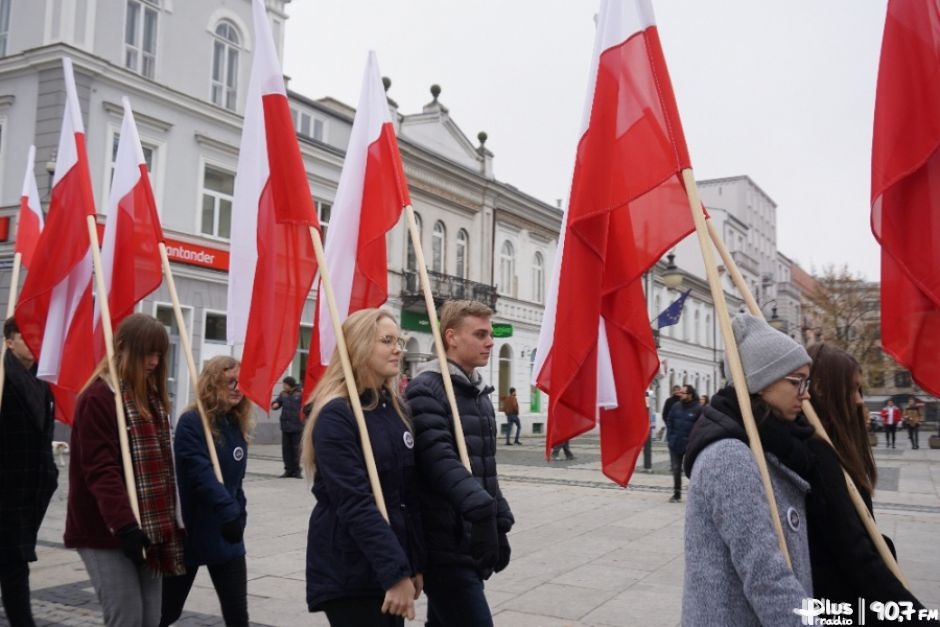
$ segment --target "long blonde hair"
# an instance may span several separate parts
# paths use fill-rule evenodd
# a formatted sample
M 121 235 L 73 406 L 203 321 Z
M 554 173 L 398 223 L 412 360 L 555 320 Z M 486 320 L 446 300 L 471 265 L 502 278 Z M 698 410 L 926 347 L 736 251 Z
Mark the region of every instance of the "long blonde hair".
M 240 362 L 229 356 L 215 356 L 205 363 L 203 370 L 198 379 L 197 388 L 197 394 L 206 412 L 213 436 L 217 441 L 220 436 L 220 425 L 227 414 L 232 414 L 237 420 L 242 435 L 248 442 L 253 427 L 251 416 L 252 411 L 251 403 L 247 397 L 243 396 L 240 402 L 234 406 L 228 406 L 228 398 L 229 386 L 228 375 L 240 366 Z M 190 406 L 188 410 L 194 410 L 196 406 Z
M 371 384 L 375 377 L 368 377 L 368 381 L 363 381 L 365 374 L 372 374 L 372 368 L 369 361 L 376 348 L 378 323 L 383 319 L 387 318 L 395 322 L 394 316 L 384 310 L 371 308 L 358 311 L 350 315 L 342 325 L 357 390 L 361 393 L 366 391 L 365 384 Z M 313 431 L 316 418 L 325 405 L 336 398 L 348 399 L 349 396 L 338 351 L 334 349 L 329 364 L 313 392 L 310 401 L 312 408 L 305 424 L 301 441 L 301 462 L 308 478 L 312 480 L 315 470 L 315 458 L 313 438 Z M 408 429 L 412 429 L 410 421 L 398 393 L 398 382 L 400 374 L 384 379 L 380 386 L 389 397 L 396 412 Z M 379 401 L 379 394 L 374 394 L 362 410 L 368 411 L 377 408 Z

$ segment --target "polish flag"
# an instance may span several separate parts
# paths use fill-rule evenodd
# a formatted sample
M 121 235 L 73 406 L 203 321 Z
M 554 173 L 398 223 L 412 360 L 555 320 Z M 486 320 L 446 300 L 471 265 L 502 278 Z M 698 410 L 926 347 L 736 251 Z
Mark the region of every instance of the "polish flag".
M 602 471 L 615 482 L 626 485 L 649 431 L 646 391 L 659 366 L 641 282 L 643 274 L 694 227 L 680 171 L 691 166 L 650 2 L 646 0 L 601 0 L 596 39 L 568 209 L 565 213 L 533 371 L 536 384 L 549 395 L 546 457 L 552 447 L 594 428 L 600 418 Z
M 128 98 L 123 97 L 124 114 L 115 162 L 102 245 L 103 277 L 107 292 L 112 328 L 116 328 L 124 318 L 133 313 L 136 303 L 158 288 L 162 281 L 162 265 L 158 244 L 163 241 L 163 234 L 136 125 Z M 95 315 L 95 348 L 98 361 L 106 355 L 99 309 L 96 302 Z
M 881 317 L 883 349 L 899 363 L 910 370 L 915 381 L 933 394 L 940 395 L 940 272 L 940 198 L 936 195 L 940 184 L 940 0 L 906 1 L 890 0 L 887 9 L 876 95 L 872 155 L 871 228 L 882 248 Z
M 256 44 L 245 108 L 245 115 L 234 191 L 228 295 L 228 342 L 242 348 L 240 386 L 246 396 L 261 407 L 269 407 L 275 384 L 297 351 L 301 314 L 317 269 L 309 228 L 319 228 L 299 147 L 293 126 L 283 79 L 263 1 L 252 0 Z
M 34 252 L 44 225 L 44 218 L 41 207 L 38 190 L 34 173 L 35 147 L 31 145 L 28 152 L 27 166 L 20 203 L 15 248 L 15 253 L 21 253 L 22 265 L 27 269 L 31 266 Z
M 85 144 L 85 137 L 71 60 L 64 57 L 63 64 L 66 99 L 47 221 L 38 241 L 30 270 L 26 278 L 15 316 L 24 339 L 38 360 L 38 376 L 52 384 L 64 420 L 70 424 L 74 408 L 74 396 L 87 381 L 95 367 L 92 337 L 92 309 L 91 286 L 92 266 L 87 217 L 95 215 L 95 210 Z
M 325 249 L 325 257 L 335 295 L 338 310 L 343 320 L 355 311 L 381 306 L 388 299 L 386 235 L 399 220 L 403 207 L 411 203 L 397 142 L 375 54 L 370 51 L 363 79 L 361 93 L 335 201 L 332 208 L 328 240 Z M 309 396 L 328 364 L 336 343 L 322 286 L 318 296 L 317 322 L 312 341 L 304 385 L 305 394 Z

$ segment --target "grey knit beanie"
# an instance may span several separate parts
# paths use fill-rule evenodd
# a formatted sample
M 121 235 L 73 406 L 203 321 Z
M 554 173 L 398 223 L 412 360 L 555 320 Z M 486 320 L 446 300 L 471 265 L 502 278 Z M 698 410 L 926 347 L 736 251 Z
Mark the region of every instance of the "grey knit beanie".
M 739 351 L 749 393 L 759 392 L 769 385 L 812 361 L 804 347 L 783 333 L 773 328 L 762 319 L 747 313 L 740 313 L 733 318 L 732 327 Z M 730 374 L 730 368 L 725 371 Z

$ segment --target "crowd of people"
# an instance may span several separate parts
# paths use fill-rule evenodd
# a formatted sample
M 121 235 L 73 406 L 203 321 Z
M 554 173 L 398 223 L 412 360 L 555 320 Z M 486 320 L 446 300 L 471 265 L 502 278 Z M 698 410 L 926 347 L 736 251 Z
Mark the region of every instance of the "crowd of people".
M 310 612 L 323 612 L 333 626 L 401 625 L 415 617 L 415 600 L 426 594 L 428 626 L 493 625 L 483 582 L 509 566 L 514 515 L 500 488 L 496 463 L 498 430 L 491 392 L 478 369 L 488 363 L 493 345 L 490 308 L 474 301 L 449 301 L 439 311 L 447 362 L 431 361 L 404 387 L 400 386 L 403 340 L 393 315 L 377 308 L 351 314 L 342 325 L 366 432 L 361 434 L 341 361 L 335 353 L 303 410 L 297 382 L 288 378 L 273 406 L 283 411 L 285 477 L 307 476 L 313 493 L 306 552 L 306 602 Z M 681 475 L 689 477 L 685 527 L 685 568 L 682 612 L 684 625 L 799 625 L 802 618 L 793 612 L 807 597 L 854 604 L 858 597 L 923 606 L 886 566 L 853 507 L 843 475 L 844 469 L 870 509 L 877 473 L 868 438 L 859 364 L 845 352 L 822 343 L 807 349 L 754 316 L 739 314 L 732 325 L 777 507 L 771 513 L 745 428 L 739 391 L 730 385 L 703 399 L 690 384 L 678 386 L 665 411 L 675 502 L 682 500 Z M 196 384 L 200 409 L 189 407 L 171 427 L 167 386 L 168 338 L 163 324 L 148 315 L 132 314 L 116 328 L 113 368 L 104 359 L 78 400 L 72 431 L 65 546 L 78 549 L 109 626 L 165 626 L 179 619 L 200 566 L 208 569 L 226 625 L 249 625 L 245 534 L 249 511 L 243 486 L 252 428 L 251 405 L 238 388 L 239 362 L 227 356 L 207 360 Z M 35 561 L 36 536 L 58 478 L 50 446 L 55 405 L 48 385 L 36 378 L 34 360 L 11 319 L 3 327 L 7 347 L 1 421 L 0 581 L 6 617 L 14 627 L 34 625 L 29 602 L 29 562 Z M 452 382 L 470 466 L 462 464 L 444 378 Z M 803 417 L 803 403 L 812 398 L 831 444 Z M 129 457 L 121 451 L 118 410 L 124 414 Z M 363 440 L 368 440 L 379 490 L 375 493 Z M 780 519 L 787 553 L 780 546 L 771 516 Z M 904 409 L 908 426 L 920 415 L 915 403 Z M 503 405 L 508 415 L 518 416 L 517 401 Z M 213 446 L 222 479 L 217 478 L 209 446 Z

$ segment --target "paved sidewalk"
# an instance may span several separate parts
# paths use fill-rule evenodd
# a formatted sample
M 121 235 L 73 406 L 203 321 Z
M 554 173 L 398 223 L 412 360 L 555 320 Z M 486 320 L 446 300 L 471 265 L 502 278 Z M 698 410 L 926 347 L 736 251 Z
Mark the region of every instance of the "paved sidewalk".
M 678 625 L 684 568 L 682 549 L 684 504 L 668 504 L 672 482 L 668 469 L 668 453 L 661 443 L 654 444 L 652 474 L 638 469 L 629 488 L 621 490 L 600 474 L 597 438 L 584 437 L 571 443 L 576 460 L 545 463 L 542 440 L 525 439 L 523 446 L 499 446 L 498 460 L 503 488 L 518 520 L 510 538 L 514 550 L 510 567 L 487 582 L 486 592 L 498 627 Z M 305 480 L 276 478 L 282 471 L 279 445 L 252 446 L 246 482 L 250 521 L 247 531 L 249 609 L 254 626 L 327 625 L 324 615 L 306 613 L 304 574 L 307 521 L 314 502 Z M 874 507 L 881 529 L 895 540 L 901 564 L 917 596 L 930 608 L 940 607 L 940 479 L 940 450 L 910 450 L 906 439 L 898 438 L 898 450 L 875 449 L 881 480 Z M 101 613 L 78 553 L 62 548 L 67 482 L 64 467 L 59 487 L 40 533 L 39 561 L 32 565 L 33 606 L 38 625 L 101 625 Z M 218 603 L 204 568 L 197 578 L 180 625 L 222 625 Z M 423 597 L 419 604 L 417 625 L 422 624 L 426 609 Z

